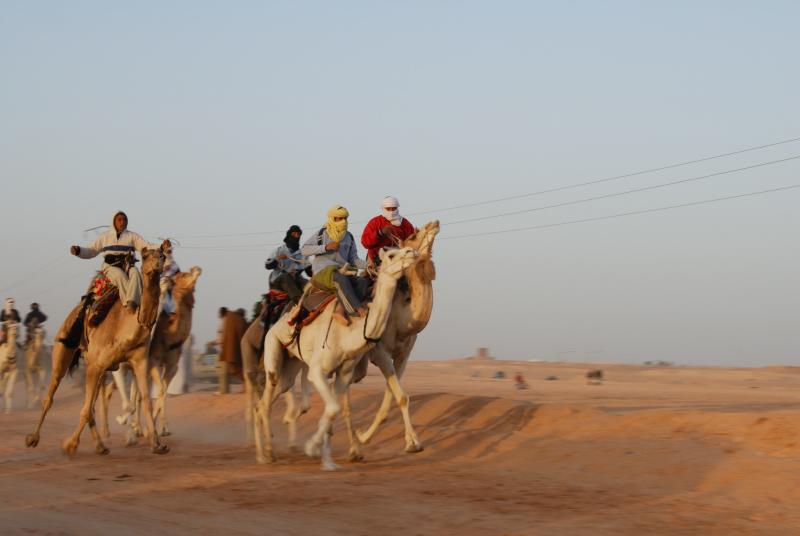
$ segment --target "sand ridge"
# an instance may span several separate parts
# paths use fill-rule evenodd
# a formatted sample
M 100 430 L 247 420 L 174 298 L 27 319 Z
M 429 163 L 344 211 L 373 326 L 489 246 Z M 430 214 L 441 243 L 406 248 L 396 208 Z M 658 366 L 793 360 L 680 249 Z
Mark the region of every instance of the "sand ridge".
M 403 453 L 403 426 L 396 406 L 370 445 L 363 447 L 365 462 L 347 463 L 347 439 L 341 419 L 335 422 L 334 457 L 344 468 L 335 474 L 319 472 L 319 462 L 287 450 L 280 403 L 274 415 L 278 463 L 257 466 L 252 447 L 244 447 L 243 395 L 214 396 L 212 385 L 198 384 L 191 394 L 169 398 L 172 435 L 164 440 L 173 450 L 167 456 L 151 456 L 146 442 L 126 449 L 121 428 L 113 422 L 108 457 L 92 454 L 90 434 L 85 430 L 77 455 L 66 461 L 59 452 L 60 441 L 74 429 L 83 397 L 78 381 L 66 380 L 43 429 L 40 447 L 25 450 L 23 437 L 33 429 L 39 411 L 18 410 L 0 420 L 0 479 L 4 500 L 0 508 L 2 525 L 15 533 L 64 534 L 139 533 L 149 527 L 174 533 L 241 534 L 568 534 L 796 534 L 800 521 L 800 368 L 648 367 L 644 366 L 459 360 L 444 362 L 411 361 L 402 383 L 411 396 L 412 420 L 426 451 L 412 455 Z M 368 425 L 381 400 L 384 381 L 376 368 L 353 391 L 354 420 L 358 426 Z M 311 412 L 298 423 L 301 440 L 313 433 L 322 406 L 315 393 Z M 603 368 L 607 381 L 601 386 L 586 386 L 585 373 L 590 368 Z M 521 371 L 531 388 L 516 390 L 510 377 Z M 24 405 L 24 394 L 15 395 L 18 409 Z M 500 369 L 509 379 L 490 379 Z

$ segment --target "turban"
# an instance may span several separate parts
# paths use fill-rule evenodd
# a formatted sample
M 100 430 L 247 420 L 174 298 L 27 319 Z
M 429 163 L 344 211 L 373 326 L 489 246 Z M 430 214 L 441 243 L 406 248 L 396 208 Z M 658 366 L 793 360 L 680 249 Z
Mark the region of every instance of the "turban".
M 349 216 L 347 209 L 341 206 L 335 206 L 327 212 L 328 220 L 325 226 L 329 236 L 334 242 L 340 242 L 346 235 L 348 226 L 347 219 Z M 345 218 L 338 222 L 333 220 L 337 217 Z
M 382 210 L 382 214 L 386 220 L 390 222 L 395 226 L 400 226 L 402 223 L 402 217 L 399 212 L 399 202 L 394 196 L 388 196 L 381 202 Z M 396 210 L 392 211 L 386 210 L 389 208 L 395 208 Z

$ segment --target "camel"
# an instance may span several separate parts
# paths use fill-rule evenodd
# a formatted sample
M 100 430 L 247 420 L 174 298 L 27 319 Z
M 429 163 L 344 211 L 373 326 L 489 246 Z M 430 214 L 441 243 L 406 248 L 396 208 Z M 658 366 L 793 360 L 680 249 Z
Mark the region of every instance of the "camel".
M 166 392 L 177 371 L 182 347 L 191 332 L 195 284 L 202 270 L 195 266 L 188 272 L 178 272 L 173 279 L 172 293 L 176 304 L 176 317 L 172 322 L 164 311 L 160 312 L 150 344 L 149 353 L 149 371 L 158 393 L 158 399 L 155 405 L 153 419 L 161 417 L 158 426 L 158 435 L 163 437 L 171 435 L 166 416 Z M 122 399 L 123 414 L 115 418 L 120 425 L 130 425 L 126 439 L 126 445 L 133 445 L 142 434 L 138 411 L 141 407 L 141 397 L 135 382 L 132 381 L 129 398 L 125 388 L 125 375 L 131 368 L 125 364 L 112 373 L 114 381 L 106 387 L 101 402 L 106 416 L 111 394 L 118 388 Z M 101 426 L 101 436 L 108 437 L 108 419 L 104 419 Z
M 21 354 L 19 346 L 17 342 L 19 329 L 19 324 L 14 322 L 6 322 L 4 325 L 4 330 L 6 334 L 5 341 L 0 347 L 0 393 L 5 392 L 5 414 L 11 414 L 13 389 L 17 376 L 19 368 L 18 361 Z
M 407 248 L 379 252 L 382 263 L 374 289 L 374 298 L 365 316 L 355 318 L 346 326 L 333 320 L 333 306 L 327 307 L 314 322 L 303 328 L 298 339 L 293 341 L 293 326 L 288 325 L 291 315 L 285 315 L 266 333 L 264 362 L 267 379 L 263 395 L 256 409 L 255 427 L 256 457 L 259 463 L 276 461 L 270 424 L 271 407 L 279 394 L 287 391 L 293 386 L 298 372 L 307 367 L 307 377 L 325 401 L 325 411 L 316 434 L 306 442 L 305 451 L 309 456 L 322 458 L 322 470 L 334 470 L 340 467 L 333 462 L 330 451 L 330 438 L 333 421 L 340 411 L 338 398 L 348 390 L 355 366 L 362 354 L 374 346 L 386 328 L 398 279 L 417 261 L 418 253 L 412 248 Z M 336 377 L 331 388 L 328 384 L 328 379 L 333 373 Z M 262 448 L 262 426 L 266 447 Z
M 159 310 L 159 279 L 163 270 L 165 255 L 159 250 L 142 250 L 142 277 L 143 283 L 142 300 L 135 312 L 127 312 L 119 300 L 113 305 L 104 321 L 98 327 L 86 327 L 81 317 L 75 325 L 66 321 L 77 318 L 83 305 L 76 307 L 61 327 L 53 355 L 54 368 L 50 388 L 43 404 L 43 411 L 35 431 L 26 437 L 26 445 L 34 447 L 39 443 L 39 432 L 46 413 L 52 403 L 52 397 L 66 371 L 63 360 L 71 354 L 70 370 L 78 366 L 79 349 L 86 361 L 86 392 L 85 401 L 76 431 L 62 442 L 61 451 L 68 455 L 73 455 L 79 444 L 80 434 L 85 425 L 89 425 L 95 444 L 94 452 L 98 454 L 106 454 L 110 451 L 104 445 L 96 426 L 94 415 L 94 404 L 106 371 L 117 369 L 122 362 L 131 364 L 140 391 L 147 393 L 148 353 L 150 335 Z M 157 436 L 149 397 L 142 397 L 153 454 L 164 454 L 169 452 L 169 447 L 160 443 Z M 79 342 L 69 335 L 80 334 Z
M 33 337 L 28 343 L 25 348 L 25 363 L 24 367 L 27 386 L 27 408 L 31 409 L 35 404 L 41 400 L 44 390 L 44 379 L 45 371 L 42 365 L 46 350 L 44 345 L 45 333 L 44 328 L 38 326 L 34 328 Z
M 433 242 L 440 229 L 438 220 L 426 224 L 416 233 L 401 243 L 401 247 L 412 247 L 419 252 L 419 260 L 406 273 L 411 296 L 408 300 L 404 290 L 395 290 L 391 311 L 386 329 L 377 344 L 367 352 L 357 366 L 353 381 L 360 381 L 365 375 L 370 361 L 380 369 L 387 381 L 383 401 L 371 426 L 365 430 L 359 430 L 351 440 L 351 461 L 362 459 L 357 443 L 368 444 L 379 426 L 386 420 L 393 394 L 401 410 L 404 420 L 406 445 L 404 450 L 409 454 L 424 450 L 410 422 L 408 397 L 399 383 L 418 335 L 426 327 L 431 315 L 433 304 L 433 293 L 432 282 L 435 278 L 435 268 L 431 258 Z M 348 419 L 351 412 L 348 408 L 343 415 Z M 346 394 L 345 405 L 349 405 L 349 398 Z
M 245 420 L 247 431 L 247 445 L 254 443 L 254 433 L 253 416 L 255 407 L 259 399 L 259 392 L 263 386 L 263 375 L 259 367 L 265 334 L 265 330 L 257 318 L 252 322 L 241 341 L 241 347 L 245 392 Z M 292 390 L 287 391 L 285 398 L 287 409 L 284 419 L 284 423 L 289 425 L 289 447 L 294 449 L 296 438 L 296 427 L 295 422 L 299 416 L 307 412 L 310 408 L 310 403 L 307 379 L 304 374 L 301 382 L 302 396 L 302 402 L 300 407 L 296 409 L 294 395 Z M 267 303 L 266 296 L 262 302 L 262 311 Z

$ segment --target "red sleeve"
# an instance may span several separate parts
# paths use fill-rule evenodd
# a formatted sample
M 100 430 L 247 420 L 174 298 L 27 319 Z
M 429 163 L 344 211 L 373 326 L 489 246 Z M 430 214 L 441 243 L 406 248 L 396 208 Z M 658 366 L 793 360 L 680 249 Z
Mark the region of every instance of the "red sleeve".
M 384 217 L 379 216 L 369 221 L 362 234 L 361 242 L 364 247 L 368 249 L 373 249 L 378 247 L 381 245 L 382 235 L 378 234 L 381 228 L 380 221 Z

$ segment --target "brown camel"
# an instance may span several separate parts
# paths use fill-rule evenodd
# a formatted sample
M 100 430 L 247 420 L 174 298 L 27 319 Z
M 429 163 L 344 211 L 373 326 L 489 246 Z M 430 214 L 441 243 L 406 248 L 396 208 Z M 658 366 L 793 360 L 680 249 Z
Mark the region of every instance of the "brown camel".
M 38 443 L 40 429 L 46 413 L 52 403 L 52 398 L 67 369 L 66 358 L 72 358 L 68 368 L 73 369 L 78 365 L 79 350 L 84 356 L 86 364 L 86 395 L 78 426 L 74 434 L 62 442 L 62 452 L 71 455 L 77 449 L 82 429 L 88 423 L 95 442 L 95 453 L 106 455 L 109 451 L 103 444 L 94 419 L 94 405 L 106 370 L 116 370 L 123 361 L 129 363 L 133 369 L 140 391 L 147 394 L 148 351 L 150 334 L 159 309 L 159 279 L 163 270 L 165 255 L 159 250 L 143 250 L 142 255 L 142 272 L 143 288 L 141 304 L 134 313 L 125 310 L 119 301 L 114 304 L 105 320 L 98 327 L 88 327 L 81 318 L 77 327 L 69 320 L 78 318 L 82 305 L 75 308 L 60 329 L 53 355 L 53 373 L 48 395 L 43 404 L 43 409 L 37 429 L 26 438 L 26 445 L 35 447 Z M 169 452 L 169 446 L 160 444 L 155 429 L 150 400 L 147 396 L 142 399 L 153 453 L 162 454 Z M 80 328 L 80 342 L 75 345 L 69 335 Z
M 194 267 L 188 272 L 178 272 L 173 278 L 172 293 L 176 306 L 176 315 L 172 322 L 164 311 L 160 311 L 150 344 L 149 355 L 149 371 L 158 393 L 158 399 L 155 405 L 153 417 L 155 420 L 161 412 L 158 433 L 162 437 L 170 435 L 165 409 L 166 392 L 177 371 L 183 344 L 190 335 L 194 302 L 195 283 L 202 271 L 199 267 Z M 131 369 L 127 364 L 123 364 L 118 371 L 113 372 L 113 380 L 104 386 L 105 392 L 101 391 L 101 436 L 105 438 L 109 437 L 107 419 L 109 400 L 114 391 L 119 389 L 124 413 L 116 418 L 121 425 L 130 425 L 126 439 L 126 445 L 136 444 L 138 436 L 142 435 L 139 419 L 139 410 L 141 406 L 141 395 L 134 381 L 131 386 L 129 399 L 126 388 L 126 373 Z

